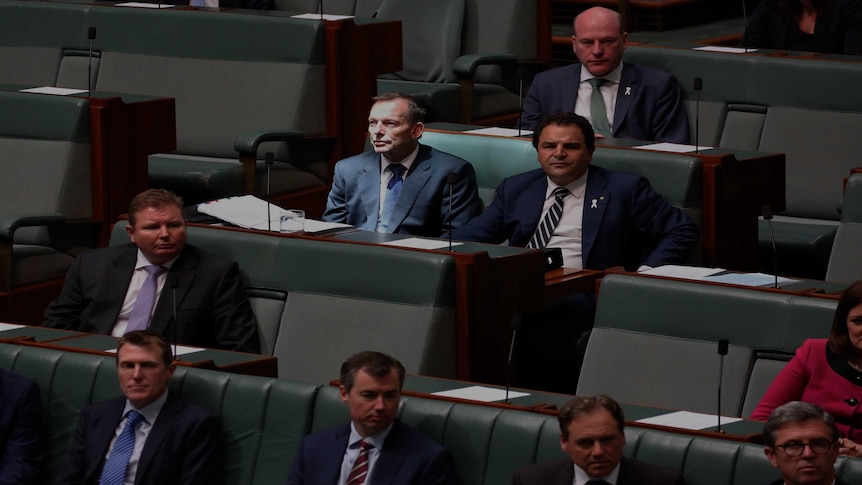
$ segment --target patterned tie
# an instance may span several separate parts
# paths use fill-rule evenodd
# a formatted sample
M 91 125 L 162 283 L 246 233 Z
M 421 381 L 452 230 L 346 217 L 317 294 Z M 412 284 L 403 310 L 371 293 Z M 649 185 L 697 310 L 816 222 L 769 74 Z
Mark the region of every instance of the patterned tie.
M 360 452 L 348 476 L 346 483 L 346 485 L 360 485 L 364 484 L 369 470 L 368 451 L 371 446 L 363 440 L 359 440 Z
M 600 78 L 593 78 L 588 81 L 592 87 L 592 93 L 590 103 L 592 125 L 596 133 L 606 136 L 611 136 L 611 131 L 608 122 L 608 117 L 603 97 L 601 93 L 601 86 L 605 84 L 607 80 Z
M 390 163 L 388 167 L 392 174 L 387 186 L 387 192 L 384 203 L 381 218 L 381 224 L 377 232 L 393 232 L 389 230 L 389 221 L 396 205 L 403 185 L 403 175 L 406 170 L 404 165 L 394 163 Z
M 557 187 L 553 193 L 555 199 L 553 204 L 549 209 L 528 244 L 526 248 L 535 249 L 540 249 L 546 246 L 560 220 L 563 211 L 564 199 L 571 193 L 564 187 Z
M 126 423 L 121 433 L 116 440 L 107 460 L 106 461 L 99 481 L 99 485 L 121 485 L 124 483 L 128 464 L 133 452 L 135 444 L 135 427 L 144 417 L 135 410 L 131 410 L 127 415 Z
M 158 285 L 157 281 L 159 276 L 167 270 L 165 266 L 151 265 L 143 268 L 148 274 L 147 278 L 139 292 L 131 313 L 127 326 L 126 333 L 133 331 L 147 329 L 151 317 Z

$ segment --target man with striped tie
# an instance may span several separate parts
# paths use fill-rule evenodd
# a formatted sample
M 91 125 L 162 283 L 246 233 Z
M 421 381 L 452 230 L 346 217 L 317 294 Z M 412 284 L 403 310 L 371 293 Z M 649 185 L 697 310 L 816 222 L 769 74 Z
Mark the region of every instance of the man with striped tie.
M 379 352 L 365 351 L 356 354 L 347 359 L 341 367 L 341 398 L 348 406 L 351 422 L 312 434 L 304 438 L 296 455 L 288 481 L 289 485 L 341 485 L 404 484 L 419 485 L 456 483 L 454 462 L 451 454 L 440 445 L 396 419 L 405 372 L 403 365 L 391 356 Z
M 125 396 L 92 404 L 82 409 L 64 465 L 55 484 L 98 485 L 215 485 L 220 484 L 223 467 L 220 423 L 216 417 L 202 408 L 182 400 L 168 391 L 168 382 L 175 370 L 170 345 L 160 334 L 146 330 L 129 332 L 119 340 L 117 354 L 117 369 L 121 391 Z
M 564 266 L 568 268 L 602 270 L 620 265 L 630 271 L 667 264 L 684 262 L 699 238 L 699 229 L 683 211 L 674 207 L 654 191 L 646 179 L 636 175 L 614 172 L 590 164 L 595 147 L 595 134 L 588 120 L 574 113 L 558 113 L 545 118 L 532 134 L 541 168 L 506 178 L 498 187 L 492 204 L 479 216 L 452 233 L 454 239 L 498 244 L 508 240 L 509 245 L 534 248 L 557 247 L 562 250 Z M 595 294 L 573 295 L 550 305 L 537 314 L 525 316 L 523 328 L 519 335 L 518 373 L 520 386 L 573 393 L 580 360 L 572 351 L 581 335 L 592 327 L 595 310 Z

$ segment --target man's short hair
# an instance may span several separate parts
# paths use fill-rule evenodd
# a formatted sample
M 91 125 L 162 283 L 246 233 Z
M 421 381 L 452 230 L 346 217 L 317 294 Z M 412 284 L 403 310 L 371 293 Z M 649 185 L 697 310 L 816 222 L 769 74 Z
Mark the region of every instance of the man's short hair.
M 560 427 L 560 431 L 564 439 L 568 439 L 569 435 L 569 426 L 571 422 L 579 417 L 590 414 L 598 410 L 603 409 L 610 413 L 616 422 L 620 432 L 623 433 L 625 426 L 625 418 L 621 407 L 615 400 L 605 395 L 597 395 L 595 396 L 577 396 L 565 404 L 558 414 L 558 419 Z
M 128 216 L 129 224 L 134 226 L 136 222 L 136 214 L 147 208 L 154 208 L 159 209 L 170 206 L 175 206 L 182 210 L 183 208 L 183 202 L 181 198 L 169 190 L 161 189 L 149 189 L 135 196 L 130 203 L 128 210 Z
M 162 360 L 166 367 L 173 363 L 173 357 L 169 343 L 162 334 L 151 330 L 141 330 L 137 331 L 132 331 L 127 333 L 120 338 L 117 347 L 116 357 L 119 362 L 119 351 L 125 344 L 129 344 L 141 347 L 157 347 L 161 350 Z
M 406 93 L 394 92 L 389 92 L 371 98 L 374 103 L 391 101 L 399 99 L 404 99 L 407 103 L 407 107 L 406 118 L 409 124 L 413 125 L 417 123 L 424 122 L 425 111 L 418 103 L 414 97 Z
M 774 449 L 777 432 L 783 427 L 788 424 L 794 424 L 803 423 L 812 420 L 816 420 L 825 423 L 830 430 L 833 441 L 839 439 L 839 433 L 833 417 L 819 406 L 811 403 L 799 401 L 792 401 L 776 408 L 770 414 L 764 427 L 764 439 L 765 445 Z
M 389 374 L 393 368 L 397 371 L 399 380 L 399 390 L 403 385 L 405 374 L 405 370 L 403 366 L 397 359 L 384 353 L 373 351 L 363 351 L 351 356 L 342 364 L 340 377 L 342 385 L 349 394 L 354 385 L 356 374 L 360 369 L 377 378 L 381 378 Z
M 588 120 L 584 117 L 571 112 L 560 112 L 545 117 L 538 125 L 533 132 L 532 141 L 534 148 L 538 149 L 538 147 L 542 131 L 549 125 L 565 126 L 578 126 L 582 131 L 585 145 L 589 150 L 593 150 L 595 146 L 595 133 L 592 126 Z

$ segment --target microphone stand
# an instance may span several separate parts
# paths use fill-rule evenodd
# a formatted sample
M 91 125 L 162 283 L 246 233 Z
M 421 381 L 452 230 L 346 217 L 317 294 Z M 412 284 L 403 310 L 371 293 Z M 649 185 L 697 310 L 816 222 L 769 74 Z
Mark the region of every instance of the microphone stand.
M 695 153 L 699 153 L 699 128 L 700 106 L 700 95 L 702 88 L 702 81 L 703 81 L 701 77 L 694 77 L 694 90 L 696 93 L 696 109 L 695 132 Z
M 273 164 L 274 160 L 274 156 L 273 152 L 265 152 L 266 175 L 267 183 L 266 191 L 267 213 L 267 224 L 268 232 L 272 232 L 271 225 L 271 206 L 270 202 L 271 198 L 271 168 Z
M 94 41 L 96 37 L 96 27 L 89 27 L 88 30 L 89 47 L 88 64 L 88 98 L 92 98 L 92 69 L 93 47 Z
M 728 351 L 729 343 L 727 339 L 720 339 L 718 342 L 718 354 L 720 357 L 720 362 L 717 395 L 718 400 L 717 403 L 717 422 L 717 432 L 722 434 L 721 425 L 721 394 L 723 375 L 724 358 Z

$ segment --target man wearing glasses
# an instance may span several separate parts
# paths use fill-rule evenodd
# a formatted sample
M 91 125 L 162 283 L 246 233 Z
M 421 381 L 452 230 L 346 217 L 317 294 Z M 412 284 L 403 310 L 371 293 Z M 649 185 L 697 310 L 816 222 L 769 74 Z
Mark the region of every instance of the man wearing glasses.
M 772 465 L 780 470 L 783 477 L 770 485 L 847 485 L 836 477 L 834 466 L 839 452 L 839 434 L 833 418 L 819 406 L 807 402 L 793 401 L 776 408 L 770 415 L 764 428 L 765 453 Z

